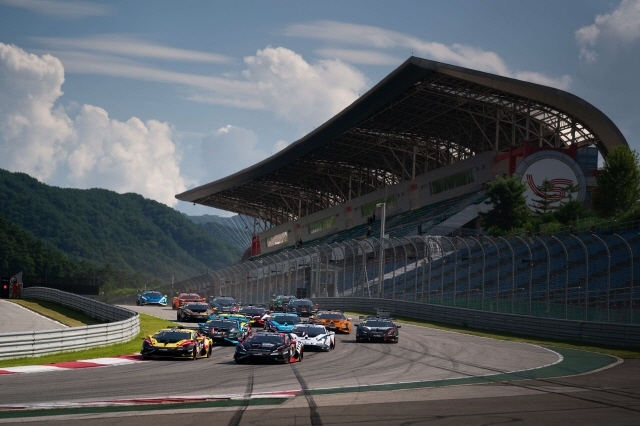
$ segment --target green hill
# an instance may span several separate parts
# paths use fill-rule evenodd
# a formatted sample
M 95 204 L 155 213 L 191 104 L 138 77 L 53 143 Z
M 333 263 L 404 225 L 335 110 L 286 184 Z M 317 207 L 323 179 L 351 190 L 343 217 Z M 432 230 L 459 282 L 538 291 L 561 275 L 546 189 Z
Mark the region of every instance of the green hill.
M 184 215 L 190 220 L 199 226 L 209 234 L 218 240 L 224 241 L 243 250 L 250 246 L 251 242 L 253 226 L 253 218 L 245 216 L 239 215 L 228 217 L 223 217 L 215 215 L 208 215 L 192 216 Z
M 23 173 L 13 173 L 0 169 L 0 212 L 7 220 L 25 230 L 48 246 L 64 253 L 74 262 L 89 262 L 99 267 L 109 266 L 124 271 L 142 273 L 168 282 L 174 274 L 176 281 L 203 274 L 208 269 L 218 269 L 234 263 L 242 257 L 242 249 L 214 237 L 180 213 L 164 205 L 135 194 L 119 194 L 105 189 L 65 189 L 46 185 Z

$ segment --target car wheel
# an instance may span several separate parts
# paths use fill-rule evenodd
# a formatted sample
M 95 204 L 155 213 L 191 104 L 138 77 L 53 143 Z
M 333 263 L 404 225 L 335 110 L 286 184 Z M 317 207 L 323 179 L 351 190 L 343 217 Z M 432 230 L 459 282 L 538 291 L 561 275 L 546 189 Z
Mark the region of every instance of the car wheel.
M 247 359 L 236 358 L 234 359 L 237 364 L 244 364 L 246 360 Z
M 196 360 L 198 355 L 198 353 L 197 346 L 194 346 L 193 350 L 192 348 L 191 360 Z
M 177 315 L 177 321 L 181 321 L 181 318 L 179 312 Z
M 356 342 L 361 342 L 362 340 L 362 338 L 360 336 L 356 335 Z
M 304 355 L 303 356 L 304 350 L 301 350 L 299 354 L 299 361 L 302 362 Z
M 140 306 L 140 301 L 137 301 L 136 304 L 138 306 Z
M 142 358 L 145 360 L 150 360 L 153 358 L 150 356 L 146 355 L 142 355 Z
M 208 358 L 210 358 L 212 353 L 212 345 L 210 344 L 206 354 L 207 359 Z
M 285 356 L 284 362 L 287 364 L 291 363 L 290 362 L 291 356 L 291 350 L 290 348 Z
M 336 346 L 336 345 L 335 341 L 333 341 L 330 347 L 330 350 L 334 350 Z

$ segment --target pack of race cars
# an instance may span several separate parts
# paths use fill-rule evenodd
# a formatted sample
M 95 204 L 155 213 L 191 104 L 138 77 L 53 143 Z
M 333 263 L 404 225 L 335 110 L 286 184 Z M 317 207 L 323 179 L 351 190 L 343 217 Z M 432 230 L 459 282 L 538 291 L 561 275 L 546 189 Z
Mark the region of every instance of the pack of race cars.
M 236 363 L 242 364 L 251 360 L 269 360 L 286 363 L 303 361 L 304 351 L 311 349 L 326 352 L 332 351 L 336 346 L 336 333 L 350 334 L 353 326 L 351 320 L 341 311 L 319 309 L 308 299 L 297 299 L 297 309 L 285 309 L 281 311 L 267 310 L 261 305 L 242 306 L 240 303 L 229 309 L 220 309 L 220 297 L 216 301 L 216 305 L 208 304 L 193 296 L 197 301 L 176 304 L 178 311 L 177 319 L 182 322 L 193 321 L 198 322 L 197 328 L 188 328 L 182 325 L 168 327 L 144 338 L 141 353 L 144 359 L 163 358 L 187 358 L 192 360 L 210 357 L 214 345 L 235 345 L 233 358 Z M 355 324 L 356 332 L 356 342 L 375 341 L 398 343 L 400 326 L 387 317 L 359 317 L 364 320 L 359 324 Z

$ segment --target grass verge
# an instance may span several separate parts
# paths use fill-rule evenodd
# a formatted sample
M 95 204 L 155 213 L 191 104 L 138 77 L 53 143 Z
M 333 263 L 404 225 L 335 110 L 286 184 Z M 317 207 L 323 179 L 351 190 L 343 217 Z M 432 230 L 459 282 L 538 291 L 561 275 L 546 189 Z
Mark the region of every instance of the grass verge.
M 175 324 L 170 321 L 144 314 L 140 314 L 140 333 L 133 339 L 128 342 L 101 347 L 78 351 L 66 352 L 36 357 L 28 357 L 4 360 L 0 360 L 0 368 L 18 366 L 38 365 L 61 362 L 125 355 L 139 353 L 142 345 L 142 338 L 147 335 L 154 333 L 170 324 Z M 40 305 L 40 301 L 37 301 L 29 308 L 37 312 L 45 315 L 44 309 L 53 309 L 65 312 L 68 308 L 60 305 L 54 304 L 45 308 Z M 67 319 L 65 314 L 61 314 L 61 319 L 55 319 L 58 321 L 66 324 Z M 27 300 L 21 300 L 21 302 L 31 302 Z M 89 324 L 80 324 L 81 327 Z M 24 303 L 19 303 L 26 307 Z
M 396 319 L 402 323 L 415 325 L 465 334 L 503 340 L 534 344 L 544 346 L 553 346 L 594 352 L 616 356 L 623 359 L 640 359 L 640 350 L 594 345 L 577 342 L 572 342 L 526 336 L 509 333 L 495 332 L 459 326 L 423 321 L 405 317 L 397 316 Z M 372 315 L 359 312 L 349 312 L 354 320 L 354 324 L 358 322 L 357 317 Z

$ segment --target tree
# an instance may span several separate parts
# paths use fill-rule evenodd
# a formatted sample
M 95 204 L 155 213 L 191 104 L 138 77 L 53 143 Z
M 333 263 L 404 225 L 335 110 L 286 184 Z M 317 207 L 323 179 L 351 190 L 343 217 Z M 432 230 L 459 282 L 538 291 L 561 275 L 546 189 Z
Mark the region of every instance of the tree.
M 585 207 L 583 203 L 574 198 L 574 194 L 580 191 L 580 186 L 576 184 L 572 184 L 565 187 L 566 194 L 559 206 L 557 206 L 553 212 L 555 219 L 560 223 L 564 225 L 570 224 L 578 219 L 591 216 L 594 214 Z
M 540 215 L 544 215 L 553 212 L 555 209 L 554 203 L 555 187 L 546 176 L 541 185 L 536 185 L 537 191 L 541 194 L 541 198 L 532 200 L 533 205 L 530 205 L 534 210 L 536 214 Z
M 527 186 L 514 177 L 500 177 L 490 183 L 487 192 L 489 199 L 486 204 L 493 205 L 492 209 L 485 213 L 479 213 L 481 220 L 482 227 L 493 236 L 507 234 L 511 229 L 524 227 L 530 221 L 530 211 L 526 203 L 526 199 L 524 195 Z
M 612 217 L 629 210 L 637 203 L 640 198 L 640 160 L 637 153 L 633 151 L 627 146 L 618 146 L 611 150 L 606 159 L 606 163 L 604 167 L 596 176 L 596 187 L 593 193 L 593 207 L 597 214 L 602 217 Z

